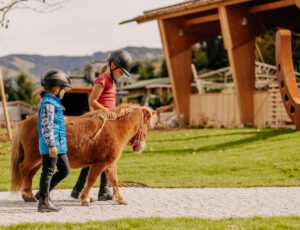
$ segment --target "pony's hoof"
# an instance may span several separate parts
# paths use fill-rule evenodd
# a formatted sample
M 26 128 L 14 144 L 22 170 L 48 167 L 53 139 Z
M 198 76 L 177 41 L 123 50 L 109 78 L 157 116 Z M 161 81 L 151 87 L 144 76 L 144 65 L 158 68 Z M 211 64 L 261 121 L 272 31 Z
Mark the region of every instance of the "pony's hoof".
M 22 194 L 22 197 L 25 202 L 37 202 L 37 199 L 34 197 L 29 197 L 24 194 Z
M 127 200 L 124 200 L 117 202 L 121 205 L 125 205 L 129 204 L 125 201 Z
M 120 200 L 114 199 L 113 200 L 113 204 L 122 205 L 127 205 L 128 204 L 125 199 Z
M 82 206 L 88 206 L 86 207 L 90 206 L 90 202 L 86 201 L 83 201 L 81 202 Z

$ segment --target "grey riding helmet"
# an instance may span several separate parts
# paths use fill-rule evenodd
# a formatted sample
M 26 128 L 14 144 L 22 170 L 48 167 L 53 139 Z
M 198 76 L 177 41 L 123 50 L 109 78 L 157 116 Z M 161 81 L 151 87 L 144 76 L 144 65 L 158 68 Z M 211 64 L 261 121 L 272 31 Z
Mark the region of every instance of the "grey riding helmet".
M 119 68 L 121 68 L 124 73 L 129 77 L 130 77 L 130 73 L 129 72 L 133 65 L 133 61 L 132 57 L 130 53 L 124 50 L 116 50 L 110 53 L 108 58 L 107 61 L 109 64 L 112 60 Z
M 60 70 L 54 69 L 46 72 L 41 76 L 41 85 L 46 89 L 51 89 L 52 87 L 59 86 L 65 90 L 66 91 L 70 91 L 71 89 L 71 81 L 69 75 L 62 71 Z

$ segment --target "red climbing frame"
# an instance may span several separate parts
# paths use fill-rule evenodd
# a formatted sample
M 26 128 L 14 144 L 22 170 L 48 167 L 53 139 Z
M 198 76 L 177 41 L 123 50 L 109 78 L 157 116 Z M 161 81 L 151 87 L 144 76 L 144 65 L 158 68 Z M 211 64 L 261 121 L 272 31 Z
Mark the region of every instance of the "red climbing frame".
M 283 103 L 288 114 L 291 119 L 295 124 L 297 130 L 300 130 L 300 91 L 297 86 L 293 64 L 292 58 L 291 43 L 291 31 L 284 29 L 279 29 L 276 34 L 276 60 L 278 79 L 280 87 L 281 96 L 282 96 Z

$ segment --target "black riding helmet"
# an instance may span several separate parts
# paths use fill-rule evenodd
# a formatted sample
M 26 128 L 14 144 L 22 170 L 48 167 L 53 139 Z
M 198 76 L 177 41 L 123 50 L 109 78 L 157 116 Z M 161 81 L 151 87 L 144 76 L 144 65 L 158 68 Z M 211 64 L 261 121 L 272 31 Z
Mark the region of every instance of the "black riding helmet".
M 52 87 L 59 86 L 65 90 L 66 91 L 72 90 L 71 89 L 71 81 L 69 75 L 62 71 L 60 70 L 54 69 L 44 73 L 41 78 L 41 85 L 46 89 L 51 89 Z
M 130 73 L 129 72 L 133 65 L 133 61 L 132 57 L 130 53 L 124 50 L 116 50 L 112 52 L 111 52 L 107 60 L 108 63 L 110 64 L 112 60 L 119 68 L 121 68 L 124 73 L 129 77 L 130 77 Z

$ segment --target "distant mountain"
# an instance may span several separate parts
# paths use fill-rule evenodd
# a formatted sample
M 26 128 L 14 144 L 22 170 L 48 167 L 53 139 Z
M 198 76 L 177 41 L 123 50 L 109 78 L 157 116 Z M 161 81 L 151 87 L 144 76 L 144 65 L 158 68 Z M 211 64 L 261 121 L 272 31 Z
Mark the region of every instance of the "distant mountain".
M 52 68 L 57 68 L 63 70 L 67 72 L 72 72 L 77 71 L 81 69 L 88 63 L 94 61 L 104 61 L 107 57 L 110 52 L 97 52 L 90 56 L 46 56 L 36 55 L 14 54 L 0 57 L 0 66 L 3 70 L 4 76 L 11 77 L 15 77 L 18 72 L 24 72 L 30 76 L 34 78 L 38 77 L 44 72 Z M 158 48 L 134 47 L 126 47 L 124 49 L 131 53 L 132 53 L 134 60 L 140 60 L 148 58 L 162 57 L 162 50 Z

